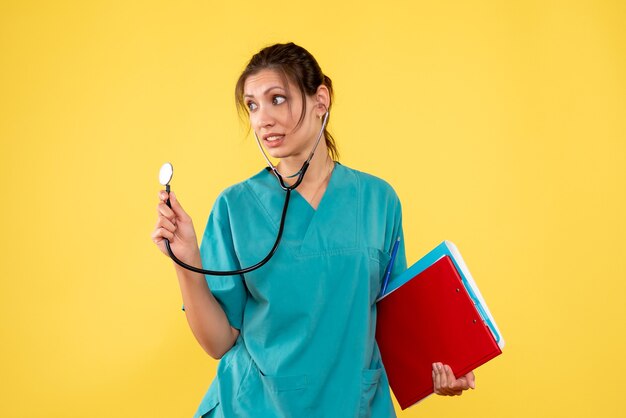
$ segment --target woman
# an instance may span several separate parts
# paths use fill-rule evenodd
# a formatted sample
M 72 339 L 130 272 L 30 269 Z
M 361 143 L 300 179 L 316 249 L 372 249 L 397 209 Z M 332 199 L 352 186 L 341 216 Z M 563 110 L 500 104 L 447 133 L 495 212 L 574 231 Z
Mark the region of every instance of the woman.
M 248 115 L 251 127 L 267 153 L 280 161 L 276 167 L 290 185 L 313 149 L 319 136 L 323 134 L 301 184 L 292 194 L 282 241 L 274 256 L 264 267 L 244 275 L 223 277 L 205 276 L 175 266 L 190 327 L 204 350 L 214 358 L 221 358 L 216 378 L 198 408 L 196 417 L 395 417 L 387 379 L 375 339 L 376 299 L 393 244 L 402 234 L 401 206 L 395 192 L 385 181 L 339 164 L 334 140 L 325 127 L 332 104 L 333 91 L 331 80 L 323 74 L 315 59 L 304 49 L 291 43 L 269 46 L 253 56 L 236 85 L 237 107 Z M 256 175 L 223 191 L 214 205 L 199 250 L 191 219 L 184 211 L 174 193 L 170 193 L 171 209 L 165 204 L 168 194 L 160 191 L 159 218 L 152 238 L 165 254 L 164 238 L 169 240 L 174 254 L 188 264 L 216 270 L 231 270 L 255 264 L 267 254 L 276 237 L 285 194 L 273 173 L 265 168 Z M 457 395 L 474 384 L 472 373 L 457 380 L 447 365 L 433 364 L 433 378 L 437 394 Z M 391 277 L 406 269 L 404 246 L 400 246 Z

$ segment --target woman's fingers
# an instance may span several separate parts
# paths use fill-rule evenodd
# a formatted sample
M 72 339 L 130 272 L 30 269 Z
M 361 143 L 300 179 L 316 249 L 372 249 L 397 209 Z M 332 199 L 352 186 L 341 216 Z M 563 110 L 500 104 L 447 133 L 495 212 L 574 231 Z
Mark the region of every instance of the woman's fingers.
M 437 365 L 440 375 L 440 380 L 441 384 L 440 391 L 445 395 L 450 395 L 449 386 L 448 388 L 449 384 L 448 376 L 444 367 L 442 363 L 437 363 Z
M 178 218 L 182 221 L 187 222 L 191 220 L 187 213 L 183 209 L 174 192 L 170 192 L 169 195 L 166 191 L 162 190 L 159 193 L 159 199 L 161 202 L 158 206 L 158 212 L 163 215 L 169 218 L 170 220 Z M 167 200 L 169 196 L 171 207 L 167 205 Z
M 433 363 L 432 373 L 433 379 L 434 392 L 439 395 L 440 393 L 440 378 L 436 365 L 436 363 Z
M 450 366 L 446 365 L 445 368 L 447 375 L 449 386 L 448 386 L 451 391 L 455 391 L 459 389 L 464 390 L 469 389 L 469 385 L 466 378 L 464 377 L 457 379 L 454 375 Z
M 451 368 L 447 365 L 442 365 L 442 373 L 445 377 L 446 387 L 446 394 L 449 396 L 460 395 L 459 385 L 458 381 L 454 375 Z
M 173 240 L 177 228 L 176 225 L 176 215 L 173 210 L 166 205 L 167 195 L 165 191 L 161 190 L 159 193 L 159 198 L 161 201 L 157 206 L 158 217 L 156 225 L 152 235 L 152 239 L 157 245 L 160 244 L 163 239 Z
M 173 210 L 167 206 L 164 202 L 160 202 L 157 206 L 157 212 L 159 216 L 163 216 L 169 219 L 170 221 L 175 222 L 176 215 L 175 214 Z
M 450 368 L 446 365 L 442 365 L 443 370 L 441 375 L 445 376 L 445 384 L 446 382 L 445 391 L 446 395 L 451 396 L 455 395 L 454 391 L 456 390 L 455 384 L 456 386 L 456 379 Z
M 172 210 L 176 216 L 185 222 L 189 220 L 189 216 L 187 214 L 183 209 L 174 192 L 170 192 L 169 195 L 171 207 Z
M 152 241 L 156 244 L 160 251 L 168 255 L 165 239 L 169 241 L 172 250 L 180 260 L 192 259 L 197 251 L 197 241 L 192 220 L 184 211 L 175 197 L 174 194 L 161 190 L 158 195 L 160 200 L 157 206 L 158 218 L 152 234 Z M 171 200 L 172 208 L 168 207 L 166 203 L 168 196 Z
M 159 228 L 156 228 L 152 235 L 152 240 L 157 244 L 159 244 L 164 238 L 170 240 L 168 241 L 172 241 L 174 237 L 174 233 L 169 231 L 166 229 L 162 227 L 157 227 Z
M 171 232 L 175 232 L 176 230 L 175 219 L 173 223 L 170 219 L 169 219 L 163 216 L 160 216 L 157 221 L 157 223 L 155 227 L 156 228 L 162 227 Z
M 433 373 L 434 385 L 435 393 L 439 395 L 448 395 L 447 382 L 447 377 L 443 369 L 443 365 L 440 363 L 433 363 Z
M 473 372 L 471 372 L 457 379 L 454 374 L 450 366 L 439 363 L 433 363 L 433 368 L 432 372 L 433 380 L 434 392 L 439 395 L 450 396 L 460 396 L 464 390 L 475 387 L 475 380 Z

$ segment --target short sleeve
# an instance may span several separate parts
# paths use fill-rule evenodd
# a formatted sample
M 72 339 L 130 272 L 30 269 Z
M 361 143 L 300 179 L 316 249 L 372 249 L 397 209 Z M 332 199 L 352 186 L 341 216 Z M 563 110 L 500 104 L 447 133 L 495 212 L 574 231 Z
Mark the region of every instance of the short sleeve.
M 221 271 L 226 270 L 235 270 L 241 268 L 234 248 L 228 208 L 224 196 L 220 195 L 209 217 L 201 242 L 200 253 L 204 269 Z M 209 288 L 224 310 L 232 327 L 241 329 L 243 321 L 243 314 L 248 295 L 244 280 L 242 275 L 228 276 L 217 276 L 205 275 Z

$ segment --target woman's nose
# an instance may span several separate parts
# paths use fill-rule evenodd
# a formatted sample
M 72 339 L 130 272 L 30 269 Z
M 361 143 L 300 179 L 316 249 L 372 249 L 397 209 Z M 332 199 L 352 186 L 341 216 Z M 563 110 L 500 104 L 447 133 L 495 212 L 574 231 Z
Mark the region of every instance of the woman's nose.
M 253 122 L 258 129 L 264 128 L 271 127 L 275 124 L 275 119 L 270 109 L 265 106 L 261 106 L 254 115 L 254 120 Z

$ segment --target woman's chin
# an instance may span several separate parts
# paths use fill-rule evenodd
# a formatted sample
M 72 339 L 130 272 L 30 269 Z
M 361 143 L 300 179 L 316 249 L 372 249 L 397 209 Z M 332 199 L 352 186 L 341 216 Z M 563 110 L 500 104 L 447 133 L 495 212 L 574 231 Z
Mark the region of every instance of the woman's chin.
M 283 150 L 276 148 L 273 149 L 269 148 L 271 149 L 266 149 L 267 154 L 272 158 L 276 159 L 280 159 L 285 158 L 290 156 L 290 154 L 287 150 Z
M 293 157 L 297 159 L 302 157 L 307 158 L 309 150 L 307 149 L 302 150 L 298 148 L 292 146 L 288 147 L 283 144 L 279 146 L 275 147 L 270 147 L 266 146 L 264 147 L 266 151 L 267 155 L 274 159 L 282 159 L 289 158 Z

